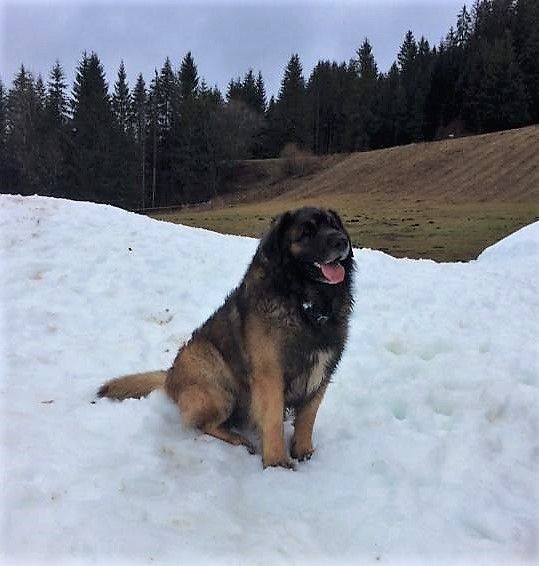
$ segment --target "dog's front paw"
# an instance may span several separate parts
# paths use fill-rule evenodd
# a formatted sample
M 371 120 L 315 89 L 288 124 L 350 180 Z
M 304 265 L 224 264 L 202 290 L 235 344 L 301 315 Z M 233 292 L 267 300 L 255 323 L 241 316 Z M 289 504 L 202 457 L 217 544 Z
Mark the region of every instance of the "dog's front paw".
M 291 457 L 301 462 L 308 460 L 310 460 L 314 452 L 314 448 L 313 448 L 312 444 L 305 445 L 303 446 L 296 442 L 292 442 L 291 449 Z
M 265 469 L 269 467 L 281 467 L 286 469 L 295 470 L 295 464 L 290 458 L 286 457 L 276 459 L 274 458 L 267 458 L 263 459 L 263 468 Z

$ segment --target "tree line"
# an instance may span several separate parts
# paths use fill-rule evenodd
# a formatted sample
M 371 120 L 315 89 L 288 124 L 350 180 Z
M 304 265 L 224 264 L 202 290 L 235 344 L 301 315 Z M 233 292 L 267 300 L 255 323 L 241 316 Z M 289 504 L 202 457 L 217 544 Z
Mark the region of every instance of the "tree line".
M 230 80 L 225 95 L 201 79 L 191 53 L 187 53 L 176 70 L 168 58 L 147 84 L 141 73 L 130 89 L 123 61 L 110 89 L 102 65 L 96 52 L 82 54 L 70 95 L 62 66 L 57 60 L 46 82 L 21 66 L 8 91 L 0 81 L 0 183 L 2 192 L 34 193 L 110 203 L 133 209 L 203 201 L 220 194 L 222 178 L 237 159 L 277 157 L 289 143 L 315 154 L 361 151 L 472 133 L 500 130 L 539 122 L 539 2 L 535 0 L 476 0 L 470 10 L 464 5 L 444 39 L 436 46 L 408 31 L 391 68 L 385 73 L 379 71 L 369 40 L 365 38 L 349 62 L 320 60 L 306 80 L 299 55 L 293 54 L 285 67 L 278 96 L 267 98 L 262 74 L 249 69 L 243 76 Z

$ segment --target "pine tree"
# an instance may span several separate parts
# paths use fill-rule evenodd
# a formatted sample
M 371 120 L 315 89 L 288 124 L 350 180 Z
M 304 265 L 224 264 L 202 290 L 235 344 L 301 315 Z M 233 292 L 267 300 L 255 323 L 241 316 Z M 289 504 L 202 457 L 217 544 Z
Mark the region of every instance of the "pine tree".
M 206 82 L 203 78 L 199 91 L 199 96 L 210 102 L 210 103 L 216 107 L 220 107 L 224 105 L 224 100 L 222 95 L 217 85 L 214 85 L 214 87 L 208 87 Z
M 260 70 L 255 78 L 252 67 L 245 73 L 243 81 L 239 78 L 230 80 L 227 89 L 227 101 L 235 100 L 246 105 L 251 109 L 260 114 L 264 114 L 266 107 L 266 96 L 264 82 Z
M 50 71 L 45 106 L 45 167 L 43 183 L 47 193 L 56 196 L 63 196 L 67 182 L 66 175 L 66 165 L 65 156 L 67 151 L 68 141 L 67 125 L 68 117 L 68 103 L 66 91 L 67 86 L 62 68 L 58 60 Z
M 34 128 L 34 147 L 36 163 L 35 164 L 38 181 L 40 189 L 46 194 L 50 194 L 50 187 L 47 182 L 49 145 L 48 135 L 49 131 L 46 110 L 47 95 L 45 85 L 40 73 L 34 83 L 36 102 L 36 114 Z
M 26 194 L 38 191 L 40 187 L 39 166 L 39 153 L 40 145 L 37 136 L 41 118 L 40 111 L 41 100 L 36 92 L 35 82 L 31 73 L 27 71 L 23 64 L 16 75 L 7 97 L 6 110 L 6 120 L 8 133 L 6 147 L 7 155 L 11 155 L 13 160 L 12 169 L 12 184 L 10 188 Z
M 7 192 L 9 189 L 9 184 L 11 180 L 8 174 L 8 168 L 6 148 L 7 134 L 7 125 L 6 92 L 3 83 L 0 78 L 0 192 Z
M 529 120 L 528 101 L 523 75 L 518 65 L 512 43 L 511 33 L 507 31 L 503 38 L 495 40 L 491 46 L 485 39 L 479 42 L 478 48 L 475 52 L 469 72 L 470 76 L 465 94 L 464 107 L 464 114 L 468 124 L 472 129 L 478 132 L 486 132 L 522 126 Z
M 157 103 L 159 118 L 159 124 L 162 137 L 166 137 L 172 127 L 173 119 L 173 109 L 174 99 L 176 95 L 176 81 L 169 57 L 167 57 L 159 74 L 159 87 L 156 91 L 157 97 Z
M 252 69 L 249 69 L 245 75 L 242 84 L 242 98 L 243 102 L 249 106 L 252 110 L 258 111 L 257 107 L 257 103 L 258 99 L 257 94 L 256 80 Z
M 111 158 L 113 126 L 113 117 L 106 79 L 103 67 L 96 53 L 89 54 L 84 53 L 76 72 L 71 102 L 73 114 L 72 128 L 73 138 L 73 153 L 71 157 L 73 182 L 72 195 L 76 198 L 88 198 L 101 202 L 119 203 L 119 196 L 114 193 L 115 172 L 112 166 Z
M 263 78 L 260 70 L 257 75 L 256 84 L 256 93 L 254 105 L 255 110 L 260 114 L 264 114 L 266 110 L 266 92 Z
M 200 94 L 198 70 L 191 53 L 189 51 L 182 61 L 178 75 L 179 103 L 179 126 L 175 133 L 176 148 L 172 165 L 173 169 L 173 176 L 176 192 L 172 197 L 177 201 L 195 201 L 204 200 L 205 192 L 203 185 L 209 166 L 209 158 L 206 134 L 205 116 L 203 115 L 204 103 L 200 98 Z
M 120 132 L 127 133 L 129 128 L 129 114 L 130 102 L 129 87 L 127 81 L 127 76 L 123 60 L 122 59 L 118 72 L 117 79 L 114 86 L 114 92 L 112 96 L 112 110 L 116 125 Z
M 373 147 L 386 147 L 395 145 L 397 138 L 397 124 L 401 111 L 399 104 L 400 100 L 399 93 L 402 89 L 400 83 L 400 75 L 397 63 L 394 62 L 391 67 L 388 73 L 379 75 L 377 87 L 377 106 L 380 118 L 378 128 L 375 135 L 373 143 Z
M 372 51 L 372 47 L 368 39 L 366 37 L 357 52 L 357 70 L 360 78 L 366 80 L 376 80 L 378 77 L 378 68 Z
M 57 59 L 49 75 L 46 108 L 49 120 L 55 124 L 62 125 L 66 123 L 68 118 L 68 101 L 66 93 L 67 85 L 65 81 L 65 75 L 63 69 Z
M 531 120 L 535 123 L 539 123 L 539 2 L 536 0 L 519 0 L 516 6 L 516 12 L 514 25 L 515 29 L 514 33 L 516 54 L 518 63 L 521 70 L 529 99 L 529 108 Z
M 327 60 L 318 62 L 309 78 L 307 86 L 307 101 L 309 109 L 308 115 L 312 140 L 311 147 L 315 153 L 328 153 L 342 150 L 342 133 L 341 128 L 344 114 L 343 101 L 343 85 L 340 66 Z
M 432 68 L 430 46 L 423 36 L 417 44 L 412 32 L 408 30 L 398 54 L 398 61 L 400 72 L 400 84 L 397 90 L 397 98 L 396 105 L 400 108 L 397 123 L 397 143 L 406 143 L 423 140 L 425 128 L 425 106 L 430 87 Z
M 289 143 L 295 144 L 301 148 L 306 145 L 308 137 L 307 130 L 307 120 L 306 91 L 301 62 L 298 54 L 293 54 L 290 59 L 285 69 L 278 97 L 276 108 L 278 127 L 279 147 Z
M 2 81 L 0 78 L 0 144 L 6 143 L 5 142 L 7 130 L 6 132 L 6 94 L 4 86 Z
M 250 148 L 252 157 L 257 158 L 264 158 L 267 154 L 267 143 L 268 125 L 266 117 L 266 94 L 264 82 L 261 71 L 258 71 L 255 84 L 255 94 L 252 108 L 256 114 L 256 131 L 253 135 L 252 143 Z
M 401 145 L 411 142 L 408 126 L 409 122 L 409 97 L 403 80 L 402 73 L 398 71 L 396 63 L 390 70 L 390 80 L 391 90 L 394 98 L 391 107 L 391 113 L 393 124 L 393 139 L 391 145 Z M 397 70 L 396 76 L 394 71 Z
M 146 180 L 146 148 L 148 117 L 148 98 L 142 74 L 139 74 L 131 97 L 130 116 L 130 126 L 134 134 L 135 143 L 138 147 L 138 154 L 140 186 L 141 207 L 144 210 L 146 206 L 146 193 L 147 189 Z
M 117 202 L 127 207 L 135 206 L 140 201 L 140 195 L 136 194 L 134 190 L 138 176 L 138 153 L 130 117 L 131 101 L 125 66 L 122 59 L 118 72 L 111 101 L 111 106 L 114 126 L 112 134 L 112 144 L 110 157 L 113 174 L 112 185 L 111 189 L 116 196 Z
M 425 103 L 425 114 L 424 131 L 428 140 L 444 135 L 447 127 L 451 128 L 461 121 L 462 100 L 462 73 L 465 62 L 464 49 L 455 43 L 448 43 L 443 41 L 432 60 L 430 85 Z
M 2 81 L 0 78 L 0 147 L 2 147 L 6 140 L 7 131 L 6 108 L 6 94 L 4 86 Z
M 445 47 L 450 48 L 454 47 L 458 47 L 457 36 L 453 26 L 451 26 L 448 33 L 446 35 L 444 42 L 443 42 Z
M 475 40 L 474 36 L 476 5 L 472 11 L 472 15 L 464 5 L 457 17 L 456 32 L 452 26 L 445 39 L 441 42 L 437 51 L 431 54 L 431 78 L 425 105 L 425 114 L 423 130 L 427 139 L 432 139 L 446 136 L 448 132 L 453 133 L 459 133 L 463 131 L 462 102 L 468 76 L 468 61 L 473 53 Z
M 226 98 L 229 103 L 232 100 L 242 100 L 243 87 L 242 83 L 241 78 L 238 77 L 237 79 L 231 79 L 228 84 Z
M 255 156 L 261 158 L 276 157 L 280 149 L 278 137 L 276 109 L 276 103 L 274 98 L 272 95 L 267 104 L 266 111 L 264 115 L 264 119 L 261 124 L 257 137 L 256 151 Z
M 455 38 L 455 42 L 458 47 L 463 47 L 467 45 L 471 38 L 473 26 L 471 13 L 470 15 L 465 4 L 457 16 L 456 33 Z
M 156 197 L 156 206 L 164 206 L 170 202 L 175 183 L 173 177 L 173 162 L 177 149 L 177 133 L 179 126 L 179 94 L 177 82 L 169 57 L 167 57 L 159 74 L 158 87 L 155 92 L 157 96 L 158 124 L 157 152 L 159 158 L 157 162 L 158 178 Z
M 148 99 L 149 117 L 149 126 L 151 142 L 151 166 L 152 170 L 150 199 L 150 203 L 152 208 L 156 206 L 157 198 L 157 173 L 159 138 L 160 137 L 159 116 L 160 82 L 157 70 L 155 70 L 154 77 L 151 81 Z
M 378 70 L 369 40 L 366 37 L 357 52 L 357 60 L 354 65 L 357 75 L 352 82 L 354 108 L 349 116 L 354 123 L 354 138 L 349 146 L 349 150 L 365 150 L 372 147 L 378 126 L 378 120 L 376 108 L 377 100 L 376 92 L 378 87 Z
M 417 44 L 412 31 L 410 29 L 406 34 L 402 45 L 399 51 L 397 58 L 401 74 L 406 75 L 412 72 L 415 60 L 418 50 Z
M 74 84 L 71 104 L 73 111 L 73 120 L 76 126 L 87 128 L 87 133 L 94 133 L 89 129 L 93 125 L 105 125 L 109 126 L 112 120 L 112 114 L 108 88 L 103 67 L 96 53 L 92 51 L 91 55 L 84 53 L 77 70 Z
M 38 112 L 42 114 L 45 110 L 46 102 L 46 90 L 44 82 L 40 73 L 35 82 L 35 87 L 34 85 L 35 90 L 36 98 L 38 106 Z
M 491 43 L 503 37 L 505 33 L 512 30 L 516 3 L 512 0 L 477 0 L 474 4 L 472 10 L 473 32 L 474 38 L 478 41 L 484 41 Z
M 199 128 L 201 132 L 201 146 L 205 167 L 199 172 L 197 200 L 204 200 L 217 196 L 219 185 L 219 166 L 225 151 L 223 144 L 224 138 L 221 126 L 221 120 L 224 109 L 224 101 L 218 87 L 208 88 L 204 80 L 202 80 L 199 91 L 198 103 L 199 111 Z
M 188 52 L 182 61 L 178 75 L 179 90 L 180 98 L 182 101 L 195 98 L 198 93 L 198 88 L 199 82 L 198 71 L 191 52 Z
M 395 106 L 398 110 L 396 117 L 396 137 L 395 142 L 399 144 L 404 144 L 413 141 L 413 133 L 415 133 L 415 127 L 413 129 L 412 122 L 415 126 L 415 121 L 413 114 L 415 108 L 416 70 L 416 61 L 418 50 L 417 43 L 410 29 L 406 34 L 398 54 L 397 58 L 399 70 L 399 84 L 396 93 L 396 98 Z
M 262 132 L 264 118 L 258 113 L 248 106 L 242 100 L 233 99 L 229 100 L 220 113 L 219 119 L 222 138 L 220 146 L 223 153 L 223 159 L 230 160 L 234 160 L 245 159 L 251 157 L 254 151 L 258 152 L 262 150 L 257 146 L 260 142 L 259 136 Z
M 411 109 L 411 122 L 409 126 L 412 140 L 415 141 L 424 141 L 427 130 L 425 120 L 425 112 L 427 99 L 431 88 L 433 65 L 433 54 L 430 48 L 429 42 L 422 36 L 418 44 L 418 50 L 415 67 L 415 91 Z

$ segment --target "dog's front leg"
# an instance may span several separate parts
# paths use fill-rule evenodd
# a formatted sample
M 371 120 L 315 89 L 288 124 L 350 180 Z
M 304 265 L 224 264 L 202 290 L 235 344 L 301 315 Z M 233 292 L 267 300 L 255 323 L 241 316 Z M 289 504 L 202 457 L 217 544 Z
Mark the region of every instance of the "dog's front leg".
M 327 386 L 323 385 L 307 403 L 297 408 L 294 424 L 294 432 L 291 444 L 291 453 L 292 457 L 301 461 L 310 459 L 314 451 L 312 443 L 312 435 L 314 424 L 318 409 L 322 400 Z
M 284 437 L 284 378 L 278 345 L 278 340 L 273 336 L 270 328 L 256 317 L 252 317 L 246 321 L 246 336 L 251 365 L 250 390 L 251 399 L 250 408 L 251 420 L 257 427 L 261 436 L 263 463 L 264 468 L 271 466 L 278 466 L 293 469 L 294 465 L 288 455 Z
M 284 424 L 283 420 L 284 406 L 283 376 L 276 369 L 267 366 L 258 369 L 253 373 L 251 385 L 251 411 L 252 417 L 260 432 L 262 444 L 263 462 L 264 468 L 271 466 L 279 466 L 293 469 L 294 465 L 288 456 L 284 439 Z

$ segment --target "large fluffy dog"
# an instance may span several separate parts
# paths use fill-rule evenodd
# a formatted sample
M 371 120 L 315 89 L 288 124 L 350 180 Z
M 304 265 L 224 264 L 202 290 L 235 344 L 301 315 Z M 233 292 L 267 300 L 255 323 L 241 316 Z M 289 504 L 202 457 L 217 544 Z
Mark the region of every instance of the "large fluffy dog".
M 290 452 L 291 456 L 299 460 L 309 459 L 313 453 L 312 432 L 318 408 L 345 346 L 352 303 L 353 256 L 350 239 L 338 215 L 331 210 L 304 208 L 279 215 L 263 238 L 241 283 L 227 298 L 223 305 L 204 323 L 180 349 L 170 370 L 127 376 L 109 381 L 99 391 L 99 396 L 120 399 L 144 396 L 163 386 L 168 395 L 179 407 L 183 420 L 207 434 L 233 444 L 243 444 L 252 452 L 251 444 L 234 429 L 247 422 L 253 423 L 260 432 L 263 466 L 293 467 L 285 445 L 283 420 L 286 409 L 292 409 L 295 415 L 294 430 Z

